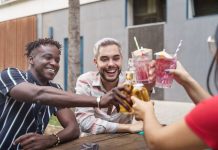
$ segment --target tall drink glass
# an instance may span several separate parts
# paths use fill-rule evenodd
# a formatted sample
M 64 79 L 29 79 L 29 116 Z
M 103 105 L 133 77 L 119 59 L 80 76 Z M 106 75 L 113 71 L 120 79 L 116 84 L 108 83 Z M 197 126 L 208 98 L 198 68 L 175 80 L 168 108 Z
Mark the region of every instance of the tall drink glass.
M 149 63 L 151 62 L 152 58 L 152 50 L 150 49 L 144 49 L 146 48 L 142 49 L 136 50 L 132 52 L 132 57 L 134 62 L 136 77 L 136 82 L 138 83 L 142 83 L 147 84 L 145 83 L 150 83 L 148 76 L 149 78 Z
M 165 71 L 168 69 L 176 69 L 176 64 L 177 58 L 173 55 L 175 54 L 168 54 L 167 52 L 167 56 L 161 55 L 156 54 L 156 87 L 163 88 L 170 88 L 173 82 L 173 75 L 171 74 L 169 74 Z

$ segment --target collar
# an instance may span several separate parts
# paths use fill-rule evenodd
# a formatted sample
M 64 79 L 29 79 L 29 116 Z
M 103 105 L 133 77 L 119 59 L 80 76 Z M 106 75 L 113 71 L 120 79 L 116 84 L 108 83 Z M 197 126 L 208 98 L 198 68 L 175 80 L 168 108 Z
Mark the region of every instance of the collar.
M 28 70 L 27 73 L 27 80 L 31 83 L 36 83 L 36 85 L 41 85 L 38 80 L 34 77 L 30 70 Z M 48 81 L 48 85 L 51 85 L 50 81 Z

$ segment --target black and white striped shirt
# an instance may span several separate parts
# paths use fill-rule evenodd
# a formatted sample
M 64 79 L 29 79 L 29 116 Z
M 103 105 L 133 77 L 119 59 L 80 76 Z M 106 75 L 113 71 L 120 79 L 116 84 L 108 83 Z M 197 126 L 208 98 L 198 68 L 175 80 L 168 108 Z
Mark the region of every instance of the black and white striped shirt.
M 13 141 L 20 136 L 26 133 L 31 132 L 35 132 L 43 134 L 46 127 L 48 123 L 50 116 L 56 112 L 58 108 L 54 107 L 32 103 L 20 102 L 10 97 L 9 92 L 12 88 L 20 83 L 25 82 L 34 83 L 32 84 L 40 85 L 30 72 L 23 72 L 18 69 L 14 68 L 9 68 L 1 72 L 0 77 L 0 150 L 12 149 L 20 149 L 20 145 L 13 145 Z M 56 84 L 50 82 L 48 86 L 50 86 L 61 89 L 60 85 Z

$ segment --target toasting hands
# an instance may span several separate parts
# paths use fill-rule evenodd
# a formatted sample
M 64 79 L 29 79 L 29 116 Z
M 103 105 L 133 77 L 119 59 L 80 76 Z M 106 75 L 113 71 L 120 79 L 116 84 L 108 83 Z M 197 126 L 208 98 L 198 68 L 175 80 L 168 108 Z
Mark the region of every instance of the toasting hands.
M 126 110 L 131 111 L 130 105 L 131 106 L 132 106 L 132 102 L 130 98 L 130 94 L 128 94 L 132 91 L 125 86 L 120 86 L 118 87 L 117 87 L 113 89 L 109 92 L 106 93 L 106 94 L 102 96 L 100 104 L 101 107 L 105 107 L 110 105 L 111 104 L 115 106 L 118 112 L 119 112 L 120 108 L 119 105 L 125 106 Z M 125 93 L 123 92 L 124 90 L 125 92 Z

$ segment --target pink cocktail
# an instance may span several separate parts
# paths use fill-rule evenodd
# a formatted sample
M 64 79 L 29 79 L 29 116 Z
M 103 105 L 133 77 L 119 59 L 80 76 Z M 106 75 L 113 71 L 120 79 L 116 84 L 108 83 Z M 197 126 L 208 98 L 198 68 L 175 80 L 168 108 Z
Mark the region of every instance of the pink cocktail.
M 174 57 L 170 58 L 156 58 L 156 87 L 163 88 L 167 88 L 171 87 L 171 86 L 173 82 L 173 75 L 166 72 L 167 69 L 176 69 L 176 63 L 177 59 Z
M 144 60 L 138 60 L 134 61 L 134 62 L 136 74 L 136 78 L 137 82 L 148 82 L 148 78 L 149 66 L 148 61 Z
M 136 76 L 136 82 L 141 83 L 148 83 L 150 82 L 148 76 L 149 78 L 149 73 L 148 75 L 149 69 L 149 63 L 151 62 L 152 58 L 152 50 L 150 49 L 143 48 L 145 49 L 140 49 L 133 52 L 132 51 L 132 55 L 134 63 L 135 70 Z

